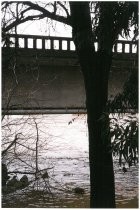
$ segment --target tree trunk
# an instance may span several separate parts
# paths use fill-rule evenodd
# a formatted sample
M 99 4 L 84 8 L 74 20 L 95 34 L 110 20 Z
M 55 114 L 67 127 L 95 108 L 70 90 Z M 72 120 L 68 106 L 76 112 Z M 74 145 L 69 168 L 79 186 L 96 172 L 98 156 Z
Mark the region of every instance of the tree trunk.
M 86 98 L 87 102 L 86 101 L 87 109 L 88 120 L 89 142 L 89 150 L 90 172 L 90 181 L 91 189 L 90 206 L 97 208 L 111 208 L 115 207 L 115 199 L 114 176 L 112 159 L 112 155 L 110 151 L 110 140 L 108 135 L 109 133 L 109 117 L 107 113 L 105 113 L 105 109 L 108 89 L 107 86 L 107 82 L 109 66 L 106 59 L 104 55 L 100 55 L 96 60 L 101 62 L 94 68 L 94 76 L 91 75 L 88 79 L 85 79 Z M 106 67 L 106 71 L 104 71 L 105 69 Z
M 86 102 L 88 122 L 89 140 L 89 151 L 90 173 L 90 208 L 115 208 L 115 198 L 114 175 L 112 157 L 110 150 L 110 140 L 108 136 L 109 132 L 109 123 L 108 114 L 105 113 L 105 109 L 108 95 L 108 80 L 112 57 L 111 55 L 104 51 L 99 52 L 95 53 L 94 47 L 92 43 L 92 33 L 90 15 L 89 7 L 88 2 L 70 2 L 71 12 L 72 16 L 73 38 L 75 43 L 78 56 L 84 78 L 86 94 Z

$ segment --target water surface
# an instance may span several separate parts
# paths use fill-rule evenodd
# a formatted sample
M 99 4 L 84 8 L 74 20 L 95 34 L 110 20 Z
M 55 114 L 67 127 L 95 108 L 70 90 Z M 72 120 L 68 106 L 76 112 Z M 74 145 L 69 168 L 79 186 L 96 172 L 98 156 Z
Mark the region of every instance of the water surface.
M 7 137 L 12 140 L 16 134 L 19 134 L 18 144 L 10 149 L 10 151 L 3 161 L 7 162 L 9 171 L 34 171 L 36 165 L 35 156 L 36 156 L 35 152 L 37 140 L 38 140 L 38 166 L 40 170 L 48 168 L 48 172 L 49 178 L 44 182 L 41 178 L 38 183 L 32 183 L 29 188 L 12 193 L 3 197 L 3 207 L 29 207 L 33 208 L 50 207 L 60 207 L 85 208 L 89 207 L 89 195 L 90 191 L 89 172 L 88 147 L 88 135 L 86 119 L 85 115 L 43 115 L 39 116 L 11 116 L 3 121 L 3 126 L 2 133 L 4 141 L 6 141 Z M 138 206 L 138 166 L 133 166 L 127 169 L 125 174 L 119 166 L 118 160 L 114 159 L 115 186 L 116 190 L 116 202 L 118 207 L 122 207 L 129 208 Z M 85 192 L 83 195 L 77 195 L 72 190 L 77 187 L 83 188 Z M 48 189 L 50 190 L 53 196 L 48 195 Z M 33 176 L 29 175 L 29 179 L 33 180 Z M 18 174 L 18 179 L 23 175 Z M 14 157 L 16 152 L 16 154 L 19 158 Z M 34 189 L 39 191 L 35 193 Z M 42 190 L 45 192 L 42 194 Z

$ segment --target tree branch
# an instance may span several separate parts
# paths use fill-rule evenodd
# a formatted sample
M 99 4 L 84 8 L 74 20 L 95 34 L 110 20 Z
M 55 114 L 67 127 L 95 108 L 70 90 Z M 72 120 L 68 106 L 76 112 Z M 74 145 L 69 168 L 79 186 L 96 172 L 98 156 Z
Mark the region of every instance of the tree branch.
M 66 13 L 67 17 L 71 16 L 70 15 L 66 7 L 59 1 L 56 3 L 61 6 L 64 10 Z
M 32 2 L 27 1 L 23 2 L 23 4 L 29 6 L 34 10 L 36 10 L 42 12 L 44 15 L 44 17 L 50 18 L 56 21 L 61 22 L 68 25 L 71 25 L 71 18 L 69 17 L 65 18 L 67 17 L 60 16 L 50 12 L 42 7 L 38 5 L 33 3 L 33 2 Z
M 57 15 L 53 12 L 50 12 L 44 8 L 40 6 L 39 5 L 32 2 L 26 1 L 21 2 L 13 1 L 14 2 L 10 2 L 12 3 L 10 4 L 15 3 L 21 4 L 25 6 L 29 6 L 29 8 L 27 8 L 21 12 L 21 16 L 22 17 L 18 18 L 7 26 L 5 26 L 2 30 L 3 33 L 5 33 L 7 32 L 16 26 L 26 22 L 28 21 L 32 21 L 34 20 L 46 18 L 46 17 L 59 22 L 69 25 L 71 25 L 71 17 L 70 17 L 68 12 L 66 8 L 59 2 L 59 4 L 64 10 L 68 16 L 69 17 L 65 17 L 63 16 Z M 28 11 L 30 10 L 32 10 L 37 11 L 42 13 L 37 15 L 28 16 L 25 18 L 23 18 L 23 15 Z
M 2 151 L 2 156 L 5 155 L 8 150 L 12 147 L 15 142 L 16 144 L 16 142 L 18 139 L 18 134 L 14 136 L 16 137 L 14 139 L 6 149 Z
M 43 14 L 39 15 L 29 16 L 23 19 L 17 19 L 9 25 L 2 29 L 2 32 L 5 33 L 10 30 L 16 26 L 28 21 L 31 21 L 39 19 L 43 19 L 44 17 L 44 15 Z

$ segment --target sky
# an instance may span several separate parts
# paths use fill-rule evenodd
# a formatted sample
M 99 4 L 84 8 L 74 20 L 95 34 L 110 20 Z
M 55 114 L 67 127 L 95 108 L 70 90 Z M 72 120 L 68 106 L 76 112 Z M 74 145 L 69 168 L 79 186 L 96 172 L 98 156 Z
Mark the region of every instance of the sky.
M 72 37 L 72 28 L 70 26 L 62 24 L 55 21 L 53 21 L 53 26 L 56 28 L 53 28 L 50 24 L 46 23 L 46 20 L 38 20 L 40 21 L 36 21 L 32 22 L 33 21 L 27 22 L 18 26 L 18 33 L 21 34 L 27 34 L 36 35 L 53 36 L 68 37 Z
M 53 36 L 68 37 L 72 37 L 72 28 L 69 26 L 62 23 L 60 23 L 56 21 L 51 21 L 49 18 L 48 21 L 45 17 L 45 19 L 33 21 L 29 21 L 22 24 L 17 27 L 18 30 L 17 31 L 18 34 L 39 35 L 50 36 L 48 35 Z M 124 39 L 121 37 L 119 37 L 119 39 Z

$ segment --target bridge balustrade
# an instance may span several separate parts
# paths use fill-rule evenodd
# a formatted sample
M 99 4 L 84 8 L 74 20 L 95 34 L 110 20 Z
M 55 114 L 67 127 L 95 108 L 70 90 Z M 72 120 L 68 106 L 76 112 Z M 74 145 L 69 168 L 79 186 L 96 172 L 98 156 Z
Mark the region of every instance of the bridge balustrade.
M 35 49 L 50 50 L 71 51 L 75 51 L 75 46 L 73 42 L 72 38 L 64 37 L 44 36 L 34 35 L 23 35 L 9 34 L 8 36 L 7 34 L 7 39 L 5 39 L 9 41 L 5 41 L 4 47 L 12 47 L 30 49 Z M 138 43 L 136 40 L 135 42 L 122 40 L 117 40 L 114 45 L 113 48 L 113 53 L 118 54 L 118 53 L 129 54 L 137 54 L 138 52 Z M 95 45 L 95 49 L 97 52 L 98 48 L 98 43 L 96 40 Z
M 86 113 L 86 101 L 84 81 L 79 62 L 75 51 L 75 47 L 72 38 L 62 37 L 39 36 L 29 35 L 21 35 L 9 34 L 4 40 L 2 52 L 3 59 L 2 62 L 2 106 L 4 114 L 26 114 L 71 113 Z M 108 88 L 108 98 L 110 99 L 122 91 L 124 83 L 128 77 L 131 70 L 138 72 L 138 42 L 124 41 L 118 39 L 113 47 L 113 56 Z M 95 40 L 95 49 L 98 50 L 98 42 Z

